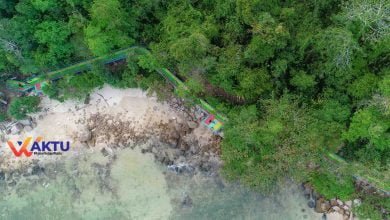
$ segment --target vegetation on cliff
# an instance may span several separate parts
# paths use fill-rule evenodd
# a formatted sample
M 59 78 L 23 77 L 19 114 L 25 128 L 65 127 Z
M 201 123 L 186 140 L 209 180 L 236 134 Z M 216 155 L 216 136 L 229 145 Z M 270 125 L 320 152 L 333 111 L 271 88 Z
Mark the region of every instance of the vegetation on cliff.
M 214 1 L 86 0 L 23 0 L 19 1 L 0 1 L 0 73 L 1 81 L 14 77 L 22 78 L 132 45 L 146 45 L 152 52 L 153 57 L 143 57 L 138 60 L 129 60 L 127 69 L 114 73 L 94 71 L 81 75 L 70 76 L 53 83 L 46 92 L 50 95 L 63 98 L 83 96 L 105 81 L 120 87 L 149 86 L 158 84 L 159 77 L 149 72 L 150 66 L 159 64 L 170 69 L 187 84 L 191 95 L 200 96 L 229 116 L 222 148 L 222 157 L 225 162 L 225 172 L 227 176 L 263 190 L 269 190 L 276 184 L 284 181 L 286 176 L 297 181 L 311 180 L 318 185 L 317 189 L 323 194 L 347 198 L 350 188 L 351 173 L 328 166 L 326 157 L 329 152 L 338 154 L 350 162 L 389 176 L 390 146 L 390 119 L 389 115 L 390 81 L 390 29 L 388 25 L 390 3 L 382 0 L 318 1 L 218 0 Z M 321 185 L 324 178 L 330 182 L 342 177 L 344 183 L 334 188 Z M 13 110 L 9 110 L 12 115 L 19 117 Z

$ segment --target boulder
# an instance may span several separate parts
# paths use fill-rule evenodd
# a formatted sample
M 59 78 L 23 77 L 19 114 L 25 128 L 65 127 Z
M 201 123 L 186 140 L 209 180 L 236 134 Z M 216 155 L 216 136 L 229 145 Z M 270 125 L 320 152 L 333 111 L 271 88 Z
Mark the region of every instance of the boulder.
M 10 130 L 11 134 L 16 135 L 14 134 L 19 134 L 23 128 L 23 125 L 19 123 L 17 123 L 13 125 Z
M 91 132 L 87 129 L 82 129 L 84 130 L 80 130 L 78 134 L 78 137 L 79 141 L 84 142 L 91 140 L 92 136 Z
M 29 132 L 33 130 L 34 129 L 30 126 L 25 126 L 24 129 L 25 131 Z
M 174 137 L 172 137 L 167 140 L 167 144 L 169 144 L 169 146 L 173 148 L 177 148 L 178 144 L 178 138 Z
M 333 206 L 332 209 L 333 211 L 338 212 L 341 210 L 340 207 L 336 206 Z
M 314 208 L 315 206 L 315 201 L 314 200 L 310 200 L 308 203 L 308 207 L 310 208 Z
M 24 120 L 19 120 L 19 123 L 23 125 L 24 126 L 31 126 L 32 124 L 31 120 L 29 119 L 22 119 Z
M 359 199 L 354 199 L 353 201 L 353 205 L 356 207 L 360 206 L 361 204 L 361 200 Z
M 304 192 L 303 192 L 305 197 L 308 199 L 311 197 L 312 193 L 312 188 L 310 184 L 306 183 L 301 185 L 303 186 L 302 187 Z
M 182 207 L 187 208 L 188 208 L 192 207 L 193 203 L 192 199 L 191 198 L 188 194 L 184 193 L 184 195 L 181 203 Z
M 171 161 L 175 161 L 175 160 L 178 156 L 180 152 L 180 150 L 176 149 L 166 149 L 167 156 L 170 162 Z
M 337 206 L 338 204 L 336 200 L 337 199 L 331 199 L 330 202 L 331 206 Z
M 198 123 L 197 123 L 193 121 L 188 121 L 187 124 L 189 128 L 194 129 L 198 127 Z
M 105 149 L 107 148 L 103 148 L 102 147 L 101 152 L 104 157 L 107 157 L 109 154 L 107 150 Z
M 33 175 L 39 175 L 44 174 L 45 170 L 44 168 L 39 166 L 40 165 L 34 165 L 32 169 L 31 175 L 32 174 Z
M 330 207 L 330 203 L 322 198 L 321 198 L 317 200 L 316 203 L 315 207 L 315 211 L 319 213 L 323 213 L 328 211 Z
M 5 173 L 2 171 L 0 171 L 0 181 L 4 181 L 5 179 Z
M 343 220 L 343 215 L 342 215 L 337 212 L 330 212 L 332 213 L 328 213 L 326 216 L 328 217 L 325 219 L 339 220 Z

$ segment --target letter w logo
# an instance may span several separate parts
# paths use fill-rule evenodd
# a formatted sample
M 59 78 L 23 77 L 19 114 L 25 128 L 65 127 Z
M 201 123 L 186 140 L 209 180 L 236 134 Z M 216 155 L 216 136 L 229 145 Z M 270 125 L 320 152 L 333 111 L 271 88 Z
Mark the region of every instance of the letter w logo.
M 9 141 L 7 142 L 12 151 L 16 157 L 20 157 L 23 154 L 25 154 L 26 157 L 30 157 L 33 153 L 27 149 L 32 139 L 32 137 L 29 137 L 25 139 L 23 143 L 19 141 L 18 142 L 19 145 L 21 145 L 21 147 L 18 151 L 12 142 L 13 141 Z M 38 143 L 39 142 L 42 140 L 42 137 L 39 137 L 34 141 Z

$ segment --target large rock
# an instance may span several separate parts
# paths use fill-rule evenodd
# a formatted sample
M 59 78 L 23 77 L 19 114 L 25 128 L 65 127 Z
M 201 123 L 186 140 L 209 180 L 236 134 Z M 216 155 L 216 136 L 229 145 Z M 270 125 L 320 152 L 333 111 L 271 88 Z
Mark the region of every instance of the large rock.
M 327 214 L 326 215 L 326 219 L 339 220 L 343 220 L 344 218 L 345 217 L 341 214 L 337 212 L 332 212 Z
M 323 213 L 328 211 L 330 207 L 330 203 L 324 199 L 323 198 L 319 198 L 316 202 L 315 211 L 319 213 Z
M 14 134 L 19 134 L 23 128 L 23 125 L 19 123 L 17 123 L 13 125 L 10 130 L 11 134 L 16 135 Z
M 310 208 L 314 208 L 315 206 L 315 201 L 311 199 L 310 201 L 309 199 L 308 206 Z
M 353 202 L 353 206 L 357 207 L 361 205 L 361 203 L 362 203 L 360 199 L 354 199 Z
M 4 181 L 5 179 L 5 173 L 1 171 L 0 172 L 0 181 Z
M 189 128 L 194 129 L 198 127 L 198 123 L 197 123 L 193 121 L 188 121 L 187 124 Z
M 113 155 L 113 150 L 111 148 L 107 147 L 103 147 L 101 150 L 101 152 L 104 157 L 111 156 Z
M 78 134 L 78 137 L 79 141 L 84 142 L 91 140 L 92 136 L 91 131 L 89 131 L 89 130 L 85 128 L 85 129 L 80 130 Z
M 312 188 L 310 184 L 309 183 L 306 183 L 302 184 L 302 186 L 304 195 L 307 199 L 311 199 L 310 198 L 312 194 Z
M 166 149 L 167 156 L 169 160 L 173 162 L 174 161 L 178 158 L 180 154 L 180 150 L 178 149 Z
M 24 120 L 19 120 L 19 123 L 23 125 L 24 126 L 31 126 L 32 124 L 31 120 L 29 119 L 22 119 Z
M 331 206 L 337 206 L 338 204 L 336 200 L 337 199 L 331 199 L 330 202 Z
M 338 212 L 340 211 L 340 207 L 336 206 L 333 206 L 332 209 L 333 211 Z
M 187 208 L 193 207 L 192 206 L 193 202 L 191 198 L 188 194 L 184 193 L 183 198 L 181 203 L 182 207 Z
M 40 165 L 34 165 L 31 172 L 32 175 L 40 175 L 44 174 L 45 170 L 44 168 L 39 166 Z

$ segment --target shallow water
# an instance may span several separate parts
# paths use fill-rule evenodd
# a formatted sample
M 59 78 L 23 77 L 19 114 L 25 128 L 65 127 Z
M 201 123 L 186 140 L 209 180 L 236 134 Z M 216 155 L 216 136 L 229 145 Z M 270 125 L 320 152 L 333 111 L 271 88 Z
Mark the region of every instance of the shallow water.
M 100 152 L 89 153 L 58 163 L 44 166 L 45 171 L 37 175 L 18 178 L 17 185 L 11 188 L 5 186 L 5 183 L 0 181 L 1 196 L 0 203 L 0 219 L 15 220 L 34 219 L 70 219 L 75 220 L 84 219 L 225 219 L 319 219 L 318 215 L 306 207 L 306 201 L 295 187 L 290 187 L 277 194 L 265 197 L 244 187 L 236 185 L 227 185 L 210 177 L 199 174 L 193 177 L 171 173 L 167 168 L 155 163 L 152 154 L 143 154 L 138 151 L 127 148 L 116 153 L 117 157 L 112 163 L 107 157 L 103 157 Z M 183 205 L 183 200 L 186 196 L 191 198 L 191 204 Z

